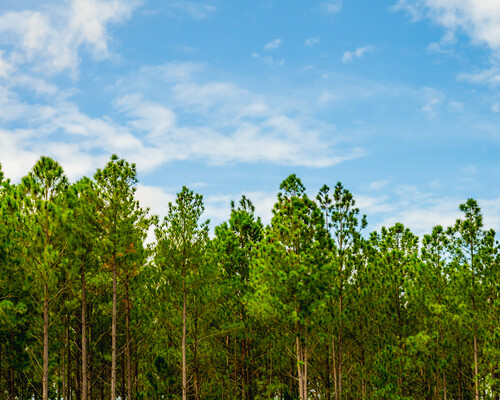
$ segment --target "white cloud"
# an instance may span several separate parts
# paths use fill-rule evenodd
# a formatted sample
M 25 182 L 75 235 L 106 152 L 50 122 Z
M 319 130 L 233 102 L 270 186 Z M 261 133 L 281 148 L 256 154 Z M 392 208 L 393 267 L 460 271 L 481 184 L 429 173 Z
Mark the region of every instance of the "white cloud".
M 453 50 L 446 46 L 446 43 L 442 43 L 432 42 L 426 47 L 426 51 L 430 54 L 435 54 L 452 55 L 454 54 Z
M 347 51 L 343 54 L 342 58 L 342 62 L 346 63 L 351 62 L 355 59 L 363 57 L 364 54 L 374 51 L 374 47 L 372 46 L 365 46 L 357 48 L 355 51 Z
M 136 0 L 73 0 L 60 4 L 50 4 L 40 10 L 28 11 L 11 11 L 0 15 L 0 39 L 5 43 L 14 46 L 11 51 L 3 54 L 12 67 L 18 68 L 26 64 L 36 71 L 45 74 L 55 74 L 67 70 L 75 74 L 80 62 L 80 52 L 82 48 L 89 49 L 96 60 L 111 57 L 108 46 L 110 39 L 107 32 L 107 26 L 112 23 L 119 23 L 129 18 L 132 12 L 140 3 Z
M 446 33 L 445 41 L 449 41 L 454 39 L 456 32 L 464 32 L 470 37 L 473 43 L 480 44 L 484 44 L 497 53 L 500 49 L 500 2 L 493 0 L 399 0 L 394 9 L 407 10 L 413 19 L 429 18 L 436 24 L 441 26 L 445 29 Z
M 305 40 L 304 44 L 307 46 L 312 47 L 316 46 L 320 41 L 319 37 L 313 37 Z
M 90 173 L 104 162 L 113 152 L 135 163 L 142 172 L 152 171 L 166 163 L 178 160 L 201 160 L 214 165 L 263 162 L 318 168 L 332 166 L 344 161 L 364 156 L 364 150 L 353 146 L 349 137 L 336 133 L 334 126 L 309 117 L 302 104 L 258 94 L 231 82 L 205 79 L 203 65 L 174 63 L 161 66 L 147 67 L 116 84 L 112 89 L 122 93 L 115 97 L 112 118 L 108 115 L 91 116 L 82 111 L 69 95 L 61 95 L 55 86 L 41 79 L 18 75 L 16 85 L 28 88 L 40 95 L 29 102 L 21 101 L 14 89 L 0 86 L 0 123 L 17 129 L 4 128 L 2 135 L 1 158 L 8 176 L 16 180 L 27 172 L 37 157 L 42 154 L 54 157 L 64 163 L 68 177 L 73 178 Z
M 263 56 L 258 53 L 255 52 L 251 54 L 252 58 L 261 59 L 263 63 L 271 67 L 280 67 L 284 65 L 286 60 L 282 59 L 276 59 L 273 57 L 269 55 L 265 55 Z
M 342 7 L 342 0 L 329 0 L 327 1 L 323 1 L 320 5 L 321 10 L 325 13 L 328 14 L 334 14 L 340 12 L 340 11 Z
M 449 110 L 452 112 L 462 112 L 464 109 L 464 105 L 462 102 L 452 101 L 451 101 L 448 106 Z
M 167 213 L 168 205 L 171 202 L 175 202 L 176 197 L 175 193 L 172 193 L 164 188 L 156 186 L 152 186 L 148 185 L 138 184 L 136 190 L 136 198 L 140 203 L 142 207 L 150 208 L 151 213 L 156 215 L 163 216 Z
M 369 185 L 369 189 L 375 191 L 377 191 L 386 188 L 389 183 L 389 181 L 387 180 L 379 180 L 373 182 Z
M 282 39 L 278 38 L 275 39 L 269 42 L 264 46 L 264 50 L 271 50 L 279 48 L 282 44 L 283 43 Z
M 443 102 L 445 98 L 444 94 L 432 88 L 424 88 L 422 97 L 425 104 L 421 109 L 424 114 L 428 117 L 435 117 L 437 113 L 437 109 L 439 105 Z
M 272 210 L 274 205 L 277 200 L 277 192 L 251 191 L 247 191 L 238 193 L 224 194 L 204 195 L 204 202 L 205 210 L 202 216 L 201 221 L 209 219 L 211 223 L 212 228 L 229 219 L 231 211 L 230 204 L 233 199 L 237 205 L 243 195 L 252 202 L 255 207 L 255 217 L 261 217 L 264 224 L 270 223 L 272 216 Z M 150 214 L 159 216 L 161 222 L 167 213 L 169 203 L 175 203 L 177 194 L 182 188 L 168 188 L 157 186 L 138 184 L 136 189 L 136 198 L 139 202 L 141 206 L 150 209 Z M 154 238 L 154 233 L 150 232 L 148 236 L 148 241 L 152 242 Z M 203 193 L 192 186 L 187 185 L 190 189 L 203 194 Z
M 336 164 L 346 159 L 363 156 L 363 149 L 350 148 L 339 151 L 335 147 L 345 147 L 340 136 L 334 134 L 334 127 L 297 114 L 298 109 L 303 112 L 302 105 L 291 105 L 291 109 L 284 109 L 279 100 L 274 105 L 270 98 L 258 94 L 230 82 L 200 79 L 201 73 L 196 72 L 179 80 L 161 79 L 165 74 L 161 67 L 140 70 L 143 81 L 134 86 L 135 73 L 133 81 L 121 83 L 127 92 L 136 87 L 143 95 L 127 93 L 117 100 L 117 107 L 129 118 L 127 124 L 130 130 L 136 131 L 143 127 L 148 132 L 145 139 L 149 146 L 162 149 L 165 161 L 180 159 L 204 159 L 213 164 L 223 164 L 233 162 L 271 162 L 281 164 L 321 167 Z M 151 96 L 149 89 L 163 85 L 157 101 L 145 100 L 146 93 Z M 167 64 L 164 69 L 170 70 L 171 66 Z
M 330 92 L 325 90 L 326 91 L 323 91 L 318 99 L 318 104 L 323 105 L 330 103 L 332 100 L 336 98 L 337 97 Z
M 474 73 L 464 73 L 460 74 L 457 78 L 459 81 L 463 81 L 471 83 L 488 83 L 494 85 L 500 84 L 500 68 L 496 67 L 492 67 L 488 69 Z

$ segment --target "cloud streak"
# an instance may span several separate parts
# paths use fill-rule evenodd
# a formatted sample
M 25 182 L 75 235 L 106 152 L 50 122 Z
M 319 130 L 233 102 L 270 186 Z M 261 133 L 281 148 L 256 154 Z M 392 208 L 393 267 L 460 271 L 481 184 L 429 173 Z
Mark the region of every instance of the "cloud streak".
M 273 50 L 279 48 L 282 44 L 283 43 L 282 39 L 278 38 L 275 39 L 269 42 L 264 46 L 264 50 Z
M 362 46 L 364 47 L 360 47 L 353 51 L 347 51 L 343 54 L 342 58 L 342 62 L 347 63 L 354 61 L 356 59 L 362 58 L 366 53 L 375 51 L 373 46 Z

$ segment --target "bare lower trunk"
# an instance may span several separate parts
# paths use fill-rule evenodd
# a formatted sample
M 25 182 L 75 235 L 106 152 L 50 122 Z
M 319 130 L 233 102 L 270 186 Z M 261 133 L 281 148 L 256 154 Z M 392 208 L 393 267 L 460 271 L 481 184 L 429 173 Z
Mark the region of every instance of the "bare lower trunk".
M 337 373 L 337 369 L 336 356 L 337 358 L 335 347 L 335 338 L 333 335 L 333 329 L 332 332 L 332 356 L 333 368 L 334 384 L 335 396 L 335 400 L 339 400 L 338 393 L 338 384 Z
M 339 337 L 338 341 L 339 345 L 338 354 L 338 390 L 339 392 L 338 399 L 342 399 L 342 389 L 343 371 L 342 367 L 343 363 L 343 323 L 342 319 L 343 315 L 343 304 L 342 285 L 341 288 L 339 303 Z M 341 276 L 342 274 L 342 268 L 341 270 Z
M 65 333 L 64 344 L 64 345 L 62 349 L 62 378 L 62 399 L 65 400 L 67 399 L 66 375 L 66 347 L 68 342 L 66 339 L 66 335 Z M 66 333 L 67 329 L 65 329 Z M 67 316 L 66 319 L 67 321 Z
M 85 278 L 85 274 L 84 263 L 82 263 L 81 273 L 82 295 L 82 311 L 81 309 L 82 317 L 81 323 L 82 329 L 82 336 L 81 340 L 82 354 L 82 394 L 81 396 L 82 400 L 88 400 L 88 392 L 87 369 L 87 353 L 86 322 L 86 297 Z
M 307 395 L 308 391 L 307 386 L 308 381 L 307 380 L 307 333 L 306 331 L 303 337 L 298 334 L 296 337 L 297 364 L 298 371 L 299 389 L 299 396 L 300 400 L 307 400 Z
M 49 358 L 49 353 L 48 349 L 49 345 L 49 338 L 48 334 L 49 324 L 48 296 L 48 287 L 46 282 L 44 285 L 44 297 L 43 314 L 44 318 L 43 331 L 43 376 L 42 378 L 43 394 L 42 396 L 43 400 L 48 400 L 48 380 Z
M 116 346 L 117 326 L 117 268 L 116 263 L 117 262 L 113 261 L 113 289 L 112 312 L 112 349 L 111 372 L 111 400 L 116 400 L 116 360 L 117 350 Z
M 127 278 L 126 287 L 126 339 L 127 343 L 126 346 L 126 350 L 127 366 L 126 364 L 127 372 L 127 400 L 132 400 L 132 380 L 131 357 L 131 349 L 130 326 L 130 312 L 131 308 L 129 292 L 129 283 Z
M 478 355 L 477 334 L 477 325 L 475 321 L 474 324 L 474 366 L 475 378 L 474 376 L 475 384 L 475 400 L 479 400 L 480 399 L 479 394 L 479 381 L 478 360 Z
M 187 332 L 186 325 L 187 320 L 186 309 L 186 292 L 185 283 L 183 280 L 183 309 L 182 318 L 183 322 L 182 343 L 182 399 L 187 400 L 187 374 L 186 353 L 186 330 Z
M 443 396 L 444 400 L 447 400 L 447 389 L 446 374 L 445 367 L 443 367 L 442 377 L 443 381 Z M 444 362 L 445 357 L 443 347 L 443 338 L 442 327 L 440 326 L 441 353 L 441 358 Z

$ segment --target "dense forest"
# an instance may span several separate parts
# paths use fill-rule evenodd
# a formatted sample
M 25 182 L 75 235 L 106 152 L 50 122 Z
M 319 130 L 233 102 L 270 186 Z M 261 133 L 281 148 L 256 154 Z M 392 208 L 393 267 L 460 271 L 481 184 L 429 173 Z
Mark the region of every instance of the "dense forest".
M 86 400 L 103 399 L 191 399 L 329 399 L 333 400 L 386 399 L 500 399 L 500 249 L 493 230 L 484 230 L 481 211 L 473 198 L 460 205 L 461 216 L 452 227 L 437 226 L 421 239 L 400 223 L 370 234 L 351 193 L 338 182 L 332 189 L 325 185 L 314 199 L 308 196 L 299 178 L 291 174 L 280 186 L 270 224 L 266 226 L 254 213 L 254 206 L 246 196 L 231 205 L 231 218 L 210 232 L 208 222 L 202 220 L 204 210 L 203 197 L 184 187 L 171 204 L 166 205 L 163 220 L 151 215 L 135 200 L 136 167 L 115 156 L 92 177 L 69 183 L 59 163 L 44 156 L 17 185 L 0 175 L 0 399 Z M 147 245 L 146 236 L 154 229 L 156 239 Z

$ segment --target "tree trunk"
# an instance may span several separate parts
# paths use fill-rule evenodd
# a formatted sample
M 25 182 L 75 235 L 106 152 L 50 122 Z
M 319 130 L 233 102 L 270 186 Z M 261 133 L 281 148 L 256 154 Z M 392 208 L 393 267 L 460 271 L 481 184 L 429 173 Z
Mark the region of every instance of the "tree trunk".
M 46 281 L 44 284 L 44 299 L 43 312 L 44 316 L 43 335 L 43 375 L 42 379 L 43 393 L 43 400 L 48 400 L 48 381 L 49 359 L 49 320 L 48 297 L 48 285 Z
M 334 380 L 335 400 L 339 400 L 338 380 L 337 361 L 336 363 L 337 356 L 335 348 L 335 338 L 334 333 L 332 327 L 332 360 L 333 364 Z
M 480 399 L 479 392 L 479 381 L 478 360 L 478 354 L 477 333 L 477 324 L 478 323 L 474 322 L 474 369 L 475 377 L 474 375 L 475 387 L 475 400 L 479 400 Z
M 303 335 L 299 334 L 302 333 L 299 331 L 296 337 L 297 364 L 298 371 L 299 389 L 299 396 L 300 400 L 307 400 L 307 392 L 308 394 L 307 385 L 307 332 Z
M 87 369 L 87 353 L 86 322 L 86 300 L 85 273 L 85 269 L 84 262 L 82 262 L 81 271 L 82 298 L 81 310 L 82 316 L 81 323 L 82 335 L 81 339 L 82 355 L 82 371 L 81 396 L 82 400 L 88 400 L 88 392 Z
M 129 280 L 127 276 L 126 287 L 126 342 L 127 340 L 126 348 L 127 366 L 126 364 L 127 372 L 127 400 L 132 400 L 132 380 L 131 357 L 131 349 L 130 326 L 130 312 L 131 308 L 129 292 Z
M 186 301 L 187 303 L 186 295 L 186 291 L 185 280 L 183 280 L 183 309 L 182 318 L 183 322 L 182 341 L 182 400 L 187 400 L 187 375 L 186 352 L 186 335 L 187 329 L 186 324 L 187 320 L 186 309 Z
M 117 267 L 115 259 L 113 259 L 113 286 L 112 315 L 112 354 L 111 377 L 111 400 L 116 400 L 116 357 L 117 353 L 116 348 L 117 328 L 116 330 L 117 320 Z

